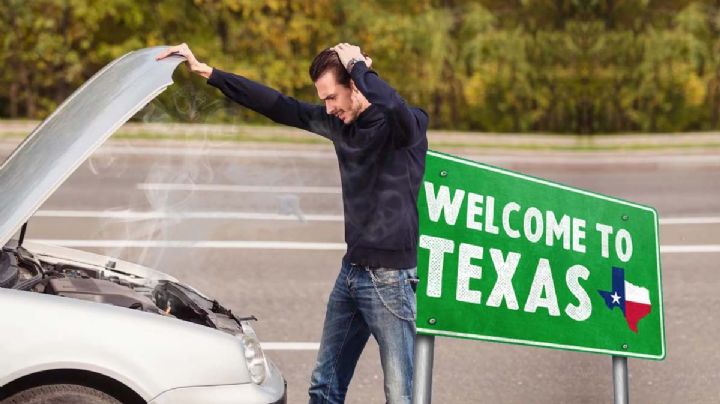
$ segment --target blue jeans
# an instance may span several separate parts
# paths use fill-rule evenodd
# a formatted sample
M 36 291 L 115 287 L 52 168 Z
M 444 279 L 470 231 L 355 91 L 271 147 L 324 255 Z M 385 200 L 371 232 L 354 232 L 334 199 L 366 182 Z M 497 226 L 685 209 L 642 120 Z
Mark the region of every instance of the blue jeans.
M 384 389 L 387 404 L 411 403 L 414 350 L 416 303 L 412 285 L 417 282 L 416 268 L 405 269 L 371 268 L 344 263 L 329 298 L 321 343 L 309 390 L 310 403 L 343 403 L 358 360 L 371 333 L 378 343 L 384 378 Z

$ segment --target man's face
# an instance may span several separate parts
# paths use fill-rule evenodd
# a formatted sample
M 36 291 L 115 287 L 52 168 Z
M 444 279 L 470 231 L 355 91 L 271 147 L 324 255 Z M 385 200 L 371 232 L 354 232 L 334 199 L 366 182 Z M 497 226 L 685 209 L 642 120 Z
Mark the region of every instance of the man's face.
M 346 124 L 352 123 L 360 114 L 362 105 L 356 94 L 357 90 L 353 91 L 354 86 L 351 81 L 350 87 L 345 86 L 337 82 L 334 72 L 328 71 L 321 75 L 315 83 L 319 98 L 325 103 L 327 114 L 334 115 L 340 119 Z

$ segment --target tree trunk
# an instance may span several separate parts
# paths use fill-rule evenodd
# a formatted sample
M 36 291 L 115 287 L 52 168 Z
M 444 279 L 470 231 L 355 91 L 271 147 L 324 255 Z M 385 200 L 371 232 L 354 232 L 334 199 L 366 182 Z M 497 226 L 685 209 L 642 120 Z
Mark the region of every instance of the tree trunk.
M 10 84 L 9 93 L 9 117 L 13 119 L 18 118 L 18 84 L 14 82 Z

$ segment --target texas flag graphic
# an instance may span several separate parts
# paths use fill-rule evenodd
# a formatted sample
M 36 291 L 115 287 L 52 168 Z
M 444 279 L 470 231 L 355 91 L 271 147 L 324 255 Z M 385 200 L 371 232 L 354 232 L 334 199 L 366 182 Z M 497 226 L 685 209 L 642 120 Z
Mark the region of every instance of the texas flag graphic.
M 637 325 L 639 321 L 650 313 L 651 309 L 651 305 L 648 288 L 639 287 L 625 280 L 624 269 L 613 266 L 612 277 L 612 291 L 607 291 L 599 290 L 600 295 L 603 297 L 609 309 L 612 310 L 615 306 L 620 308 L 627 322 L 630 329 L 636 333 L 638 332 Z

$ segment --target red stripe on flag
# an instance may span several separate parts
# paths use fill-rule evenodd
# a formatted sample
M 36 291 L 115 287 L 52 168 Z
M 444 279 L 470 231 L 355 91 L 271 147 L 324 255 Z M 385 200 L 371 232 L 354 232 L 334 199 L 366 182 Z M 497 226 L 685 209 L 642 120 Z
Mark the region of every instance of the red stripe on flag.
M 637 324 L 641 319 L 649 314 L 651 310 L 651 305 L 629 301 L 625 301 L 625 314 L 626 320 L 631 330 L 638 333 Z

